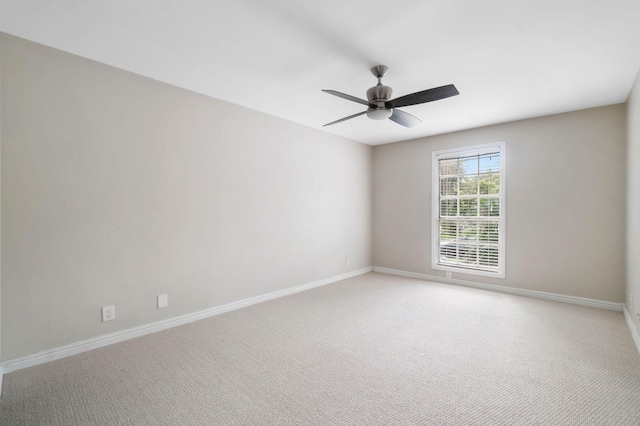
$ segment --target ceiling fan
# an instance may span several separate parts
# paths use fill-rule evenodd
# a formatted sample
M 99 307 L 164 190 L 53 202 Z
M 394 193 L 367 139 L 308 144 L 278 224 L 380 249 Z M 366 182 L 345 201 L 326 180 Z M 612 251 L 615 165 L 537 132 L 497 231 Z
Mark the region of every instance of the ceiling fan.
M 369 108 L 365 111 L 342 118 L 324 125 L 329 126 L 366 114 L 371 119 L 378 120 L 389 119 L 403 126 L 411 128 L 422 122 L 417 117 L 396 108 L 431 102 L 460 94 L 453 84 L 443 86 L 425 90 L 390 100 L 392 89 L 388 86 L 382 85 L 381 80 L 389 67 L 383 65 L 379 65 L 371 68 L 371 71 L 378 80 L 378 84 L 372 87 L 367 90 L 367 100 L 362 99 L 343 93 L 333 90 L 327 90 L 323 89 L 322 91 L 351 101 L 365 105 Z

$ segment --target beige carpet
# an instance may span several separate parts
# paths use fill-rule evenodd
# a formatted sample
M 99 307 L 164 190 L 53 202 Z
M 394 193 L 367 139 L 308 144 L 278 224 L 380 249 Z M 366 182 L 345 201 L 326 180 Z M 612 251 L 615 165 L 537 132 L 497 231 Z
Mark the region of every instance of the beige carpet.
M 0 425 L 240 425 L 314 424 L 383 425 L 640 425 L 640 359 L 621 313 L 372 273 L 140 338 L 6 375 L 0 406 Z

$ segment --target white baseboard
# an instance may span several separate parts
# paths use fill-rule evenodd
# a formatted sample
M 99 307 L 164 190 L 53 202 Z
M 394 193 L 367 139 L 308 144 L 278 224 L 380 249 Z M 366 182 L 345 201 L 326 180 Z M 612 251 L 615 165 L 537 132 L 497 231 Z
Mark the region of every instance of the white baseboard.
M 30 355 L 5 361 L 0 363 L 0 386 L 2 381 L 2 375 L 25 368 L 41 364 L 91 350 L 174 327 L 210 317 L 259 303 L 300 292 L 363 274 L 371 272 L 374 267 L 368 267 L 347 273 L 258 296 L 242 300 L 200 311 L 161 321 L 86 340 Z
M 618 311 L 622 311 L 624 304 L 585 298 L 558 294 L 546 292 L 509 287 L 464 280 L 448 278 L 387 268 L 373 266 L 373 271 L 387 274 L 443 283 L 470 287 L 505 293 L 525 296 L 586 306 Z
M 626 306 L 624 306 L 623 311 L 629 330 L 632 336 L 634 342 L 639 353 L 640 353 L 640 333 L 636 328 L 633 319 Z

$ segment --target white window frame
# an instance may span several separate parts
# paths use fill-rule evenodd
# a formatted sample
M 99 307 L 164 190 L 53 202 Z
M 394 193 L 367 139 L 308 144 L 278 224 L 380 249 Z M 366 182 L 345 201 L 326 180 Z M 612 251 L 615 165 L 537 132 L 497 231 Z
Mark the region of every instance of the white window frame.
M 432 152 L 432 214 L 431 223 L 432 227 L 431 240 L 431 269 L 441 270 L 466 274 L 500 278 L 505 278 L 505 263 L 506 255 L 505 251 L 506 207 L 506 146 L 505 141 L 494 143 L 436 151 Z M 500 152 L 500 212 L 498 224 L 498 232 L 499 236 L 498 245 L 498 271 L 490 271 L 458 266 L 440 264 L 440 243 L 439 239 L 440 233 L 439 227 L 440 211 L 440 179 L 437 160 L 486 154 L 492 152 Z

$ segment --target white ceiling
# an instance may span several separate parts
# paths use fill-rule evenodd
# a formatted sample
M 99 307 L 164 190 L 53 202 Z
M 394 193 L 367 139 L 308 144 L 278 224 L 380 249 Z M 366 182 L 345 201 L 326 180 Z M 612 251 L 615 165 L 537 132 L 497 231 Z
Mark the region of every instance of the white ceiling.
M 0 31 L 14 35 L 318 129 L 374 145 L 554 113 L 624 102 L 640 66 L 640 0 L 400 0 L 395 2 L 375 0 L 332 0 L 310 1 L 278 0 L 58 0 L 0 0 Z M 455 84 L 461 95 L 435 102 L 402 108 L 424 120 L 419 127 L 408 129 L 387 120 L 375 121 L 363 116 L 324 129 L 321 125 L 363 110 L 364 106 L 323 93 L 320 89 L 333 89 L 366 99 L 365 91 L 377 82 L 368 69 L 382 63 L 390 68 L 383 82 L 393 88 L 395 97 L 446 84 Z

